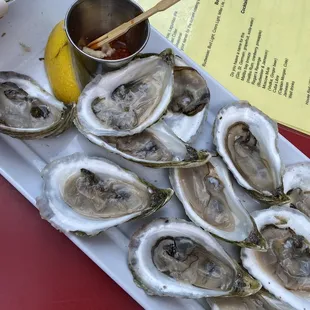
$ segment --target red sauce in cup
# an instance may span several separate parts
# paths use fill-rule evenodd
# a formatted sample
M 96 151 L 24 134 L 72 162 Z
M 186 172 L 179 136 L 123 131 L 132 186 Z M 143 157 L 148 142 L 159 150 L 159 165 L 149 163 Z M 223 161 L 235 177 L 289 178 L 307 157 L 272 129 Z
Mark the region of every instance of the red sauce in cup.
M 106 60 L 117 60 L 129 57 L 131 54 L 130 50 L 129 52 L 127 41 L 125 36 L 123 36 L 111 42 L 110 45 L 115 51 L 112 56 L 103 58 Z

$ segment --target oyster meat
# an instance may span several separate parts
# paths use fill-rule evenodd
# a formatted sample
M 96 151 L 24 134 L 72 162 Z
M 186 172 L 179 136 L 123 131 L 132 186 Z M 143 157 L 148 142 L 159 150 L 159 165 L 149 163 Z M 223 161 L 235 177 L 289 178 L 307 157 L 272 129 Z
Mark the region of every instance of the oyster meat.
M 69 104 L 65 105 L 59 101 L 43 89 L 31 78 L 25 75 L 13 72 L 0 72 L 0 132 L 16 138 L 25 139 L 38 139 L 50 136 L 58 135 L 71 126 L 73 118 L 75 117 L 75 104 Z
M 168 49 L 160 54 L 136 59 L 132 61 L 125 67 L 116 71 L 110 72 L 102 76 L 98 76 L 86 86 L 81 95 L 78 102 L 77 115 L 78 121 L 84 132 L 92 134 L 96 136 L 126 136 L 140 133 L 160 119 L 166 111 L 171 100 L 173 92 L 173 85 L 174 77 L 173 73 L 174 57 L 172 51 Z
M 43 194 L 37 200 L 37 206 L 40 211 L 42 217 L 49 221 L 54 227 L 64 232 L 72 232 L 93 236 L 109 228 L 139 217 L 145 217 L 155 212 L 166 204 L 174 193 L 171 189 L 159 189 L 152 185 L 140 179 L 133 173 L 126 170 L 103 158 L 89 157 L 78 153 L 73 155 L 61 158 L 47 165 L 42 174 L 44 182 Z
M 277 299 L 272 295 L 262 290 L 255 294 L 248 297 L 242 297 L 220 298 L 222 297 L 208 298 L 207 300 L 210 306 L 211 306 L 211 310 L 293 310 L 295 309 L 288 304 L 282 301 Z
M 267 116 L 247 102 L 241 101 L 227 106 L 220 110 L 217 116 L 214 127 L 214 142 L 218 151 L 239 184 L 246 189 L 256 198 L 267 203 L 274 204 L 282 204 L 288 201 L 288 197 L 283 193 L 283 181 L 282 183 L 283 168 L 277 145 L 278 135 L 277 124 Z
M 243 206 L 240 200 L 235 193 L 233 185 L 237 186 L 230 174 L 224 162 L 217 156 L 213 156 L 205 165 L 196 168 L 188 169 L 175 169 L 170 171 L 170 181 L 179 199 L 182 203 L 188 217 L 197 225 L 218 237 L 227 241 L 243 247 L 250 247 L 259 250 L 266 250 L 266 242 L 258 231 L 254 221 Z
M 169 108 L 172 112 L 176 113 L 180 113 L 184 114 L 188 116 L 193 116 L 200 112 L 209 104 L 210 100 L 210 93 L 205 80 L 196 70 L 190 67 L 174 67 L 174 93 Z
M 268 244 L 268 251 L 264 253 L 255 251 L 248 249 L 242 249 L 241 254 L 242 263 L 247 270 L 256 278 L 261 281 L 264 288 L 281 300 L 300 310 L 310 309 L 310 219 L 297 210 L 292 209 L 288 207 L 273 207 L 266 210 L 254 212 L 253 216 L 259 229 L 266 240 Z
M 206 119 L 210 100 L 210 92 L 206 80 L 200 75 L 198 71 L 186 64 L 180 57 L 176 57 L 175 62 L 176 65 L 174 69 L 174 93 L 166 115 L 164 117 L 165 121 L 176 135 L 185 142 L 193 142 L 203 123 Z
M 286 167 L 285 172 L 283 177 L 284 189 L 285 193 L 289 196 L 290 200 L 290 206 L 297 209 L 302 212 L 310 218 L 310 162 L 302 163 L 292 165 Z
M 210 153 L 203 151 L 197 151 L 189 145 L 187 145 L 177 137 L 174 134 L 164 122 L 160 121 L 150 127 L 141 133 L 135 135 L 123 137 L 98 137 L 94 135 L 86 133 L 76 120 L 75 121 L 76 126 L 82 134 L 86 136 L 91 142 L 123 157 L 128 160 L 136 162 L 148 167 L 157 168 L 182 167 L 193 167 L 201 165 L 207 162 L 210 157 Z
M 261 288 L 261 284 L 250 276 L 233 260 L 226 253 L 213 237 L 193 224 L 183 220 L 177 219 L 162 218 L 155 220 L 149 224 L 144 226 L 132 236 L 129 246 L 129 257 L 128 255 L 129 266 L 136 284 L 143 289 L 148 294 L 152 295 L 167 296 L 189 298 L 201 298 L 211 296 L 247 296 L 255 293 Z

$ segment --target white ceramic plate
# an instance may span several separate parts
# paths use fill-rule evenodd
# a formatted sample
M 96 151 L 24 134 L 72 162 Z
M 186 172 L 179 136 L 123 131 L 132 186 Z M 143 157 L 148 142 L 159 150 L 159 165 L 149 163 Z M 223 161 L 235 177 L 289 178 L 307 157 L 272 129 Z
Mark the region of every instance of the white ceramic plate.
M 34 141 L 20 141 L 0 134 L 0 173 L 28 199 L 31 203 L 35 204 L 35 199 L 40 193 L 42 182 L 39 174 L 45 164 L 59 157 L 77 152 L 83 152 L 89 155 L 102 156 L 112 160 L 118 164 L 133 171 L 147 180 L 160 187 L 170 187 L 167 171 L 149 169 L 127 161 L 118 156 L 110 154 L 89 142 L 73 128 L 57 138 Z M 43 62 L 38 59 L 44 56 L 44 49 L 48 35 L 56 23 L 63 19 L 68 8 L 75 1 L 69 0 L 20 0 L 11 5 L 8 15 L 0 20 L 0 70 L 13 70 L 29 75 L 38 81 L 44 88 L 49 89 L 47 78 L 45 74 Z M 129 239 L 133 232 L 144 223 L 155 217 L 166 216 L 180 217 L 185 218 L 182 207 L 175 196 L 165 207 L 150 218 L 122 225 L 118 228 L 114 228 L 99 236 L 90 239 L 79 238 L 71 234 L 67 236 L 101 268 L 139 303 L 146 309 L 194 310 L 206 309 L 205 301 L 201 301 L 153 297 L 149 297 L 133 283 L 131 275 L 127 266 L 127 250 Z M 211 93 L 211 106 L 207 121 L 197 142 L 197 147 L 212 149 L 211 129 L 217 110 L 237 99 L 180 51 L 175 48 L 162 36 L 153 29 L 146 52 L 159 52 L 168 47 L 173 48 L 177 54 L 184 58 L 188 64 L 199 70 L 207 80 Z M 285 139 L 281 137 L 279 143 L 282 158 L 285 164 L 290 164 L 309 160 Z M 225 244 L 226 249 L 234 255 L 238 255 L 237 249 Z M 250 211 L 259 207 L 248 200 L 247 207 Z M 31 51 L 27 52 L 21 47 L 21 43 L 30 47 Z M 1 38 L 1 34 L 5 32 L 5 36 Z

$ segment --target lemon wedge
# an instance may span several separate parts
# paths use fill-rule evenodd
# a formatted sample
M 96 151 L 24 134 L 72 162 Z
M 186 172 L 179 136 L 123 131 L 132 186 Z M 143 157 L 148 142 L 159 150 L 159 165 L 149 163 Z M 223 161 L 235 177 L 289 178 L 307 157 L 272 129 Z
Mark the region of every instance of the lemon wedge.
M 75 72 L 71 54 L 70 47 L 64 28 L 64 21 L 60 21 L 54 28 L 50 34 L 46 47 L 44 59 L 45 67 L 50 84 L 54 94 L 57 99 L 65 103 L 77 102 L 79 95 L 80 97 L 81 90 L 78 79 Z

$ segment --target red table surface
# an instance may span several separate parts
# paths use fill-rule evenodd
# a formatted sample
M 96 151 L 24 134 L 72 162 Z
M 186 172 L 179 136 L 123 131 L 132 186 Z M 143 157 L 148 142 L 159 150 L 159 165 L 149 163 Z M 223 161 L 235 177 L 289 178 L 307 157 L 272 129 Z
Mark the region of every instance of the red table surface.
M 7 310 L 91 310 L 114 309 L 142 309 L 139 305 L 98 267 L 66 237 L 54 229 L 46 222 L 41 219 L 36 209 L 6 181 L 0 176 L 0 242 L 1 246 L 0 259 L 0 310 Z M 309 157 L 310 153 L 310 138 L 283 128 L 280 132 Z

